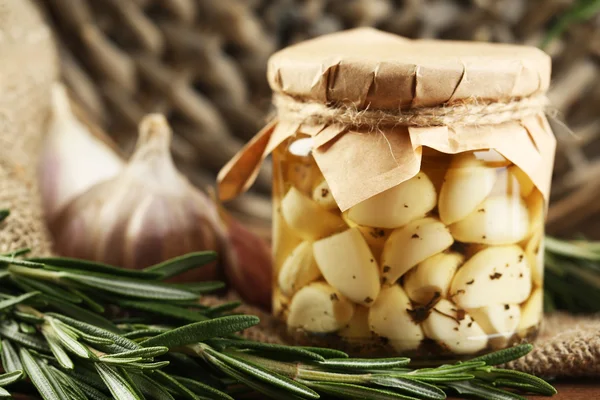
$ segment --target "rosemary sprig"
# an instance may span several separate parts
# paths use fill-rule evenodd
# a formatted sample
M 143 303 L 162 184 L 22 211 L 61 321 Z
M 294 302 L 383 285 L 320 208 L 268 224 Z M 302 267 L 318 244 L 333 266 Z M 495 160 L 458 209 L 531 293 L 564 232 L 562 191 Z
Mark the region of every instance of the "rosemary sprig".
M 545 311 L 550 312 L 557 309 L 566 310 L 573 313 L 588 313 L 600 311 L 600 242 L 596 242 L 584 240 L 575 240 L 565 241 L 546 236 L 545 241 L 545 275 L 544 279 L 545 299 Z
M 62 258 L 24 259 L 14 253 L 0 258 L 0 384 L 0 398 L 10 397 L 9 391 L 35 393 L 47 400 L 118 399 L 214 399 L 229 400 L 240 394 L 260 391 L 262 398 L 317 399 L 321 397 L 347 399 L 443 399 L 450 394 L 465 394 L 482 399 L 521 399 L 516 393 L 555 394 L 554 388 L 541 379 L 519 372 L 501 369 L 494 366 L 522 356 L 531 350 L 531 345 L 519 346 L 464 362 L 423 369 L 408 368 L 408 358 L 356 359 L 336 350 L 260 343 L 242 339 L 237 333 L 258 323 L 258 317 L 246 315 L 227 315 L 236 304 L 209 308 L 198 304 L 201 294 L 221 286 L 214 283 L 183 285 L 164 283 L 160 280 L 215 260 L 215 253 L 201 252 L 174 259 L 160 265 L 132 273 L 101 264 Z

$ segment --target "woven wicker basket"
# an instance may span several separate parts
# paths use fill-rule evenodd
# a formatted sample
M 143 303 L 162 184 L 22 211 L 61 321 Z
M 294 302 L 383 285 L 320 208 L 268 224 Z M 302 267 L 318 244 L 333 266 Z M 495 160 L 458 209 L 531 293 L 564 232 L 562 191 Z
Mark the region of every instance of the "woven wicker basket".
M 137 123 L 146 112 L 157 111 L 167 114 L 176 132 L 173 148 L 178 164 L 193 182 L 203 186 L 212 182 L 218 169 L 262 126 L 269 111 L 270 94 L 265 77 L 266 60 L 273 51 L 294 42 L 325 33 L 356 26 L 373 26 L 409 37 L 429 37 L 523 43 L 539 46 L 549 29 L 574 1 L 556 0 L 288 0 L 39 0 L 47 12 L 61 42 L 63 72 L 65 80 L 96 121 L 106 129 L 126 152 L 132 148 Z M 550 95 L 559 118 L 571 127 L 575 135 L 558 132 L 559 148 L 556 161 L 552 203 L 548 223 L 549 232 L 564 235 L 581 232 L 591 237 L 600 238 L 600 200 L 596 199 L 600 184 L 600 121 L 597 110 L 600 105 L 600 82 L 597 78 L 600 49 L 599 18 L 573 25 L 546 49 L 554 60 L 554 82 Z M 263 221 L 262 228 L 267 229 L 269 210 L 270 171 L 266 167 L 259 176 L 257 189 L 231 206 L 241 213 Z

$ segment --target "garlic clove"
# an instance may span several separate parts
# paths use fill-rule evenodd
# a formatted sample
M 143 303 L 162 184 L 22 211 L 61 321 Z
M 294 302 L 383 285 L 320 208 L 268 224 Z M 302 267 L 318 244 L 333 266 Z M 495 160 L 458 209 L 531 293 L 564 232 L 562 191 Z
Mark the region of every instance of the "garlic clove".
M 525 202 L 520 198 L 504 196 L 486 198 L 474 211 L 465 218 L 449 226 L 450 231 L 456 240 L 463 242 L 488 244 L 495 245 L 502 245 L 516 243 L 524 239 L 529 231 L 529 215 Z
M 480 308 L 467 310 L 470 315 L 489 337 L 489 341 L 491 346 L 496 349 L 504 348 L 508 345 L 509 341 L 518 328 L 521 314 L 521 310 L 518 304 L 496 304 Z
M 496 169 L 489 166 L 484 162 L 476 158 L 471 154 L 457 154 L 453 159 L 445 177 L 440 194 L 438 208 L 441 221 L 448 225 L 463 219 L 473 212 L 484 199 L 491 193 L 497 178 Z
M 271 250 L 266 241 L 250 231 L 239 222 L 232 218 L 224 219 L 226 230 L 226 235 L 220 246 L 223 255 L 224 273 L 230 286 L 248 303 L 260 306 L 268 310 L 272 302 L 271 292 L 273 275 L 272 270 L 272 257 Z
M 379 336 L 387 339 L 392 347 L 397 351 L 401 352 L 418 348 L 424 336 L 420 326 L 414 322 L 409 313 L 412 309 L 412 305 L 408 297 L 402 288 L 398 284 L 390 287 L 382 289 L 377 299 L 371 307 L 369 311 L 369 326 L 372 331 Z
M 371 339 L 372 333 L 370 329 L 368 320 L 369 314 L 369 308 L 361 306 L 356 306 L 354 314 L 352 318 L 345 327 L 338 332 L 339 335 L 344 338 L 351 341 L 366 341 Z
M 402 228 L 397 229 L 392 232 L 385 244 L 381 259 L 382 279 L 386 285 L 392 285 L 410 269 L 430 257 L 445 250 L 452 245 L 453 239 L 448 230 L 441 222 L 434 218 L 424 218 L 412 222 Z
M 350 228 L 354 228 L 358 229 L 369 246 L 375 257 L 379 259 L 383 250 L 384 244 L 393 230 L 374 227 L 368 227 L 359 225 L 348 217 L 348 211 L 341 214 L 342 218 Z
M 323 282 L 315 282 L 304 287 L 297 292 L 292 299 L 289 309 L 289 315 L 287 321 L 288 327 L 293 328 L 302 329 L 309 332 L 320 333 L 334 332 L 346 326 L 352 318 L 354 311 L 354 305 L 340 293 L 329 285 Z
M 322 207 L 327 210 L 334 210 L 339 208 L 332 194 L 328 184 L 324 179 L 314 188 L 312 196 L 313 200 Z
M 540 288 L 536 288 L 531 294 L 531 296 L 521 306 L 521 317 L 518 329 L 519 335 L 524 338 L 527 334 L 529 329 L 538 325 L 541 321 L 543 313 L 543 290 Z
M 278 266 L 282 266 L 291 251 L 302 242 L 301 238 L 297 236 L 295 232 L 289 227 L 282 215 L 280 202 L 275 198 L 273 205 L 273 209 L 272 228 L 273 232 L 272 237 L 273 261 L 273 265 Z
M 435 189 L 431 181 L 424 172 L 419 172 L 416 176 L 398 185 L 360 203 L 349 209 L 348 213 L 348 217 L 359 225 L 383 228 L 397 228 L 403 226 L 416 219 L 422 218 L 435 207 L 437 199 Z
M 527 241 L 525 248 L 525 252 L 529 266 L 530 266 L 533 283 L 538 286 L 543 285 L 544 267 L 544 232 L 539 230 Z
M 283 264 L 278 276 L 278 285 L 284 295 L 291 296 L 299 289 L 305 286 L 309 283 L 315 281 L 321 277 L 321 273 L 315 261 L 313 254 L 313 246 L 311 242 L 304 241 L 291 252 Z
M 85 125 L 77 119 L 72 110 L 66 88 L 60 83 L 55 83 L 52 89 L 52 115 L 42 151 L 40 155 L 39 178 L 45 216 L 48 221 L 53 220 L 58 214 L 71 200 L 99 182 L 105 181 L 117 175 L 124 167 L 125 163 L 116 152 L 100 139 Z
M 532 192 L 534 188 L 534 185 L 532 181 L 520 168 L 515 165 L 511 165 L 513 166 L 508 167 L 508 172 L 518 183 L 519 191 L 522 198 L 527 198 Z
M 363 237 L 355 227 L 313 243 L 314 258 L 326 281 L 346 297 L 356 303 L 368 306 L 376 299 L 380 289 L 379 269 L 376 261 Z
M 529 233 L 533 233 L 544 230 L 545 216 L 545 202 L 541 193 L 536 189 L 527 197 L 526 202 L 529 213 L 530 218 L 530 222 Z
M 442 252 L 428 258 L 406 273 L 403 286 L 409 298 L 415 302 L 422 304 L 426 304 L 436 297 L 440 297 L 447 298 L 451 283 L 455 273 L 458 268 L 463 262 L 464 258 L 461 254 L 452 252 L 447 253 Z
M 459 307 L 469 309 L 501 304 L 518 304 L 526 300 L 530 293 L 532 288 L 530 267 L 522 249 L 516 245 L 496 246 L 487 248 L 477 253 L 467 261 L 463 265 L 457 272 L 453 280 L 450 291 L 450 296 Z
M 345 227 L 343 220 L 338 216 L 321 208 L 318 204 L 294 187 L 291 187 L 281 202 L 281 210 L 284 219 L 291 229 L 293 229 L 297 235 L 305 240 L 316 240 L 327 236 Z
M 441 299 L 434 307 L 427 319 L 422 324 L 423 330 L 427 338 L 434 340 L 442 346 L 455 354 L 472 354 L 482 350 L 487 346 L 488 339 L 486 334 L 476 321 L 463 310 L 461 310 L 451 302 L 445 299 Z

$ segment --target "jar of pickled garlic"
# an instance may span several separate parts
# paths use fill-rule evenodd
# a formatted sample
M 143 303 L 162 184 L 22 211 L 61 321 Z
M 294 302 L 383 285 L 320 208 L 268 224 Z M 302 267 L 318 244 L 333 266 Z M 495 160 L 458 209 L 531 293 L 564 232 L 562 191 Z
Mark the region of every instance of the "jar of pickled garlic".
M 419 40 L 410 40 L 371 29 L 358 29 L 320 37 L 282 50 L 270 58 L 268 76 L 278 114 L 219 174 L 219 194 L 223 200 L 233 198 L 250 186 L 262 161 L 272 153 L 273 167 L 273 249 L 274 263 L 273 312 L 293 342 L 340 348 L 351 353 L 408 355 L 414 357 L 457 357 L 503 348 L 535 337 L 542 319 L 544 222 L 556 143 L 544 111 L 550 75 L 550 57 L 535 48 L 509 45 Z

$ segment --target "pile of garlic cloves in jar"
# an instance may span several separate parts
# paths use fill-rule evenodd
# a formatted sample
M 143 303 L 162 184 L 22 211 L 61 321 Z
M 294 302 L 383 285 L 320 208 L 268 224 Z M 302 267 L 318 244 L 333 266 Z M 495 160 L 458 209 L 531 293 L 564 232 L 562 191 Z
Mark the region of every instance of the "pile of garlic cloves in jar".
M 517 340 L 535 335 L 542 316 L 543 239 L 544 198 L 525 173 L 494 150 L 484 150 L 448 155 L 424 148 L 421 170 L 416 176 L 343 212 L 339 209 L 310 152 L 310 138 L 293 138 L 274 151 L 274 247 L 275 283 L 273 305 L 276 314 L 283 320 L 294 337 L 328 337 L 358 346 L 390 348 L 399 353 L 421 352 L 462 355 L 505 347 Z

